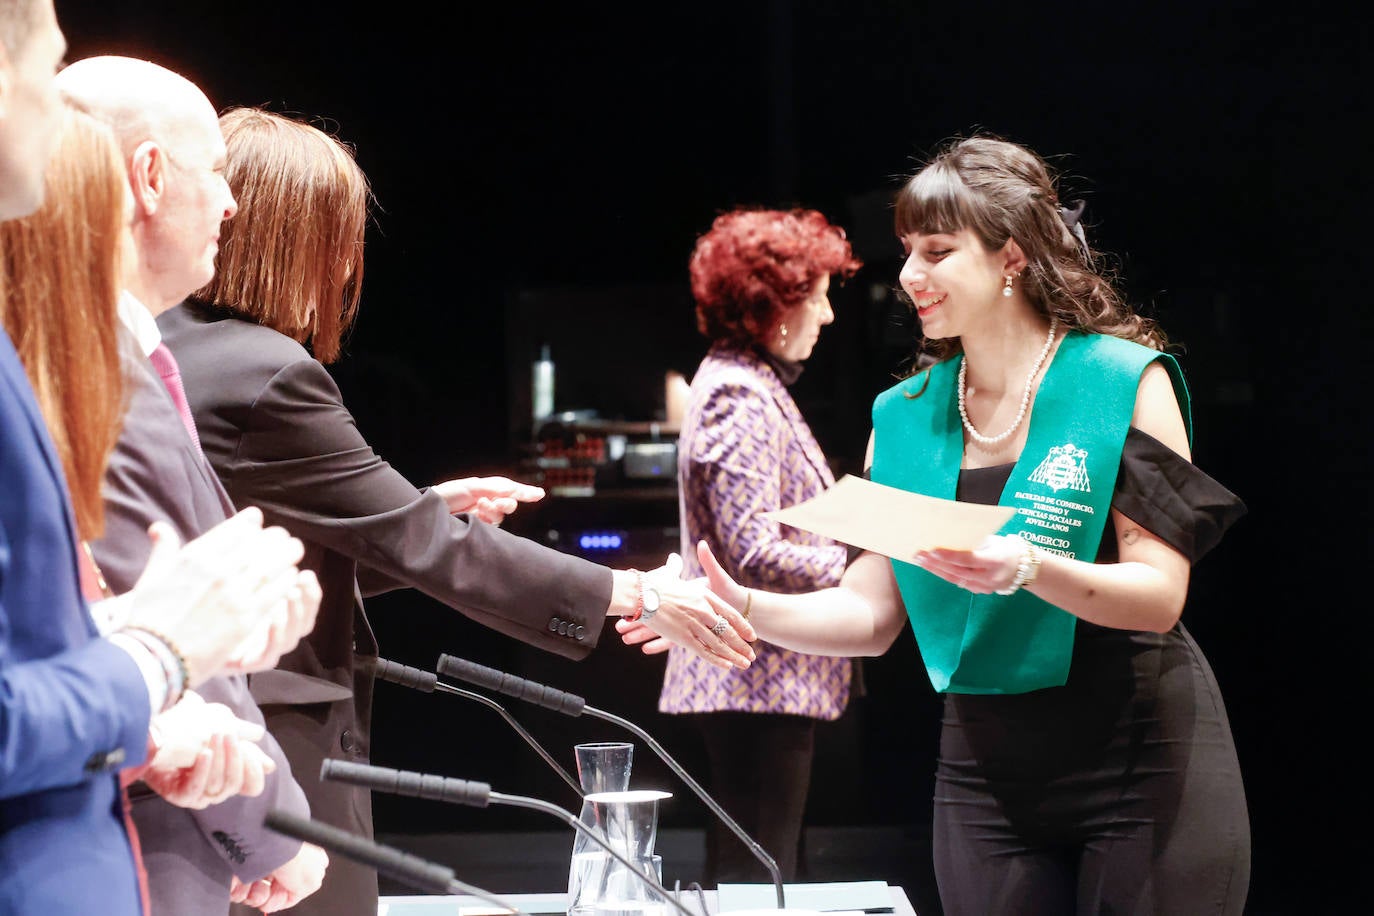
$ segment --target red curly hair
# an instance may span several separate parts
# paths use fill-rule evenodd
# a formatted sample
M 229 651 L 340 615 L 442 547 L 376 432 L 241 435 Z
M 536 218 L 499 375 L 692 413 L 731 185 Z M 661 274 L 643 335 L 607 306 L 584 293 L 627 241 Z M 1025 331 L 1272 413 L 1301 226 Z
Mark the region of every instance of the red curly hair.
M 847 279 L 861 267 L 842 228 L 832 224 L 819 211 L 800 209 L 788 210 L 739 209 L 717 216 L 710 230 L 698 239 L 688 266 L 700 333 L 713 341 L 748 346 L 764 341 L 784 311 L 805 301 L 822 277 L 837 275 Z

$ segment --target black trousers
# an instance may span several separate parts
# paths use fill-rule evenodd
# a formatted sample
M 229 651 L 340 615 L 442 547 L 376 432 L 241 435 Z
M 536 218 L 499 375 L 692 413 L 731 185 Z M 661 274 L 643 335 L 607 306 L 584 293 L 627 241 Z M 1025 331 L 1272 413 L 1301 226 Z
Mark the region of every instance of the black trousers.
M 936 784 L 934 840 L 937 879 L 945 916 L 1068 916 L 1094 914 L 1239 916 L 1248 893 L 1250 838 L 1247 805 L 1226 712 L 1210 667 L 1182 626 L 1166 634 L 1130 634 L 1080 626 L 1068 685 L 1012 696 L 947 695 Z
M 785 883 L 797 880 L 802 862 L 801 835 L 815 745 L 815 719 L 796 715 L 732 712 L 693 714 L 692 719 L 704 738 L 710 766 L 709 791 L 727 813 L 775 860 Z M 773 879 L 765 867 L 731 830 L 712 816 L 706 830 L 706 863 L 703 884 L 708 888 L 723 883 L 770 883 Z

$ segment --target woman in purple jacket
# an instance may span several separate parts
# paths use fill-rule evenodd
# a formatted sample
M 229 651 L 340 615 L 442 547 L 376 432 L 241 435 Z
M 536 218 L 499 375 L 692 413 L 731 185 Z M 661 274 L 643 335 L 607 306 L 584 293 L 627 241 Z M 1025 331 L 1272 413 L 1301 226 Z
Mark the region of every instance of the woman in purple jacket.
M 683 555 L 689 576 L 700 575 L 693 544 L 704 539 L 738 582 L 778 592 L 806 592 L 838 584 L 846 566 L 846 548 L 836 542 L 767 520 L 762 514 L 808 500 L 834 483 L 832 473 L 812 433 L 787 390 L 810 355 L 822 327 L 833 320 L 828 294 L 831 275 L 850 276 L 860 267 L 843 232 L 816 211 L 737 210 L 720 216 L 698 241 L 689 264 L 699 329 L 713 343 L 694 376 L 679 440 L 678 464 Z M 816 721 L 837 719 L 847 704 L 851 671 L 848 659 L 811 656 L 760 643 L 756 662 L 747 670 L 723 671 L 702 663 L 685 649 L 671 650 L 659 706 L 662 712 L 691 715 L 705 738 L 713 792 L 728 813 L 776 859 L 784 881 L 796 879 L 802 822 L 810 776 Z M 706 882 L 770 880 L 743 844 L 718 823 L 707 834 Z

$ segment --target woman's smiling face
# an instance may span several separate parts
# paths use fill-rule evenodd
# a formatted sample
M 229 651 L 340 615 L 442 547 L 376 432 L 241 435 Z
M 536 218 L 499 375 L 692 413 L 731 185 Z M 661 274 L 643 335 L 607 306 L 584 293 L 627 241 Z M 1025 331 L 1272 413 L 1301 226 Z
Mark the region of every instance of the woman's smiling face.
M 962 229 L 955 232 L 924 234 L 915 231 L 901 238 L 908 255 L 899 275 L 899 282 L 911 300 L 921 324 L 923 336 L 934 339 L 960 337 L 971 325 L 981 322 L 997 304 L 1005 282 L 1003 270 L 1006 260 L 1005 252 L 989 252 L 971 229 Z

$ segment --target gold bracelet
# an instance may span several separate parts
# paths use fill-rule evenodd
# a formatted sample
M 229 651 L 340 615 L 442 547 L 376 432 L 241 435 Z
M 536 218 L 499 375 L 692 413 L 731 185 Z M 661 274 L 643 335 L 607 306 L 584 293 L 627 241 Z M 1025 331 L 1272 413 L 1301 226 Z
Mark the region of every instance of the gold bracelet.
M 752 591 L 746 588 L 746 600 L 741 615 L 744 620 L 748 620 L 750 612 L 752 600 Z

